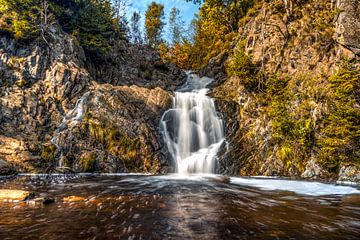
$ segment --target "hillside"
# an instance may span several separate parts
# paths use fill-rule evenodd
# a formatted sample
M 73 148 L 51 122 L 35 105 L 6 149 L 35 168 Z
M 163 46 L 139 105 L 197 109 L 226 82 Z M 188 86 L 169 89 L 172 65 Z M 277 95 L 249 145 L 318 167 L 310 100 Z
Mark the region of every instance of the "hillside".
M 218 53 L 199 71 L 204 75 L 215 77 L 217 81 L 213 86 L 211 96 L 217 99 L 218 106 L 224 117 L 227 131 L 228 148 L 222 151 L 220 164 L 221 172 L 231 174 L 281 176 L 313 178 L 326 178 L 360 181 L 360 138 L 359 134 L 360 128 L 360 71 L 360 17 L 359 1 L 346 0 L 330 1 L 308 0 L 310 1 L 256 1 L 240 21 L 237 33 L 228 33 L 232 37 L 231 44 L 224 43 L 225 49 L 214 48 Z
M 103 14 L 102 5 L 89 5 L 85 8 L 81 5 L 89 1 L 70 1 L 66 3 L 55 1 L 49 1 L 48 15 L 51 20 L 43 29 L 39 29 L 35 23 L 44 19 L 31 16 L 32 12 L 39 11 L 35 0 L 27 4 L 23 1 L 1 1 L 7 12 L 0 17 L 1 32 L 0 37 L 0 158 L 4 166 L 2 171 L 48 172 L 70 170 L 83 172 L 92 171 L 115 172 L 156 172 L 167 171 L 170 164 L 166 157 L 167 151 L 157 130 L 158 122 L 162 114 L 171 104 L 171 91 L 185 81 L 185 73 L 171 64 L 164 64 L 155 50 L 146 46 L 133 45 L 122 37 L 118 26 L 112 26 L 112 20 L 100 15 L 97 22 L 83 22 L 90 17 L 85 14 Z M 110 35 L 92 29 L 104 27 L 114 28 Z M 78 12 L 84 14 L 76 18 Z M 95 41 L 102 44 L 95 44 L 89 40 Z M 14 6 L 13 3 L 24 4 Z

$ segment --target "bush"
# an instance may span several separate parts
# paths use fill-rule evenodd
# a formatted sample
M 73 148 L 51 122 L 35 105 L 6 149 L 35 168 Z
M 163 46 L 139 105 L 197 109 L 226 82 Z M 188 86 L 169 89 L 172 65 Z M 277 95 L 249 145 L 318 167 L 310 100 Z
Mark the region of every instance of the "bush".
M 352 68 L 352 63 L 346 60 L 341 66 L 337 73 L 329 78 L 329 82 L 331 87 L 331 91 L 329 95 L 329 113 L 325 120 L 325 126 L 321 132 L 321 138 L 319 139 L 320 153 L 320 160 L 322 165 L 332 171 L 338 170 L 339 165 L 342 164 L 351 163 L 360 164 L 360 97 L 360 70 Z
M 80 163 L 84 172 L 94 172 L 96 169 L 96 154 L 94 153 L 89 153 L 87 152 L 82 155 L 80 159 Z
M 247 55 L 244 51 L 242 46 L 240 46 L 235 52 L 231 60 L 226 66 L 226 71 L 229 77 L 230 76 L 235 76 L 239 78 L 240 84 L 244 85 L 245 88 L 250 91 L 253 91 L 260 88 L 259 73 L 256 67 L 252 62 L 250 56 Z

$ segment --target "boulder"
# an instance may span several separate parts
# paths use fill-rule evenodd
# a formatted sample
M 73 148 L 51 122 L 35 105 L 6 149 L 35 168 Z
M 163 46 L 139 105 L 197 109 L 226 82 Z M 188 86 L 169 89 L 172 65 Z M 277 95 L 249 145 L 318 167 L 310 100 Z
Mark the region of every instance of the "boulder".
M 21 190 L 20 190 L 1 189 L 0 190 L 0 202 L 17 202 L 29 200 L 33 198 L 34 198 L 34 194 L 30 192 Z
M 301 175 L 301 177 L 308 179 L 317 179 L 321 178 L 324 174 L 324 172 L 322 168 L 316 163 L 314 159 L 312 159 L 307 163 L 306 168 L 306 169 Z
M 360 167 L 358 166 L 351 165 L 349 166 L 342 166 L 339 173 L 338 177 L 338 181 L 344 182 L 343 181 L 349 182 L 353 182 L 360 183 Z

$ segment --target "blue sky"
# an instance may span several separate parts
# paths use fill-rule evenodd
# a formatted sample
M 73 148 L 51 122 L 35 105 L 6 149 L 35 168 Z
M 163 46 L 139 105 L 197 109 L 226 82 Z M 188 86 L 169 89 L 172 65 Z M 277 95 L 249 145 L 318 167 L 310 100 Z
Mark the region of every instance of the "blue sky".
M 187 2 L 184 0 L 128 0 L 127 13 L 127 19 L 130 20 L 132 13 L 136 11 L 140 12 L 142 17 L 141 21 L 143 25 L 145 17 L 144 16 L 148 5 L 153 1 L 160 3 L 164 5 L 165 15 L 165 22 L 168 23 L 169 16 L 170 11 L 174 6 L 180 10 L 182 19 L 186 22 L 185 30 L 187 28 L 193 18 L 195 13 L 197 13 L 199 9 L 199 5 L 196 5 L 191 2 Z M 168 25 L 165 26 L 165 31 L 163 35 L 164 39 L 169 40 Z

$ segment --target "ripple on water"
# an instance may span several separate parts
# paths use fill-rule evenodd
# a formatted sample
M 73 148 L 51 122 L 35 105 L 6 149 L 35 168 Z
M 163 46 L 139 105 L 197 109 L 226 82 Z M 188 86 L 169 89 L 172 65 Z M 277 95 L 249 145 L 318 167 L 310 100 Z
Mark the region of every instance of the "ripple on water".
M 306 239 L 358 239 L 360 235 L 360 195 L 354 195 L 359 189 L 327 184 L 270 179 L 231 178 L 231 183 L 224 182 L 220 176 L 206 175 L 183 176 L 115 175 L 109 176 L 98 175 L 68 176 L 52 176 L 54 182 L 47 176 L 23 176 L 16 180 L 0 183 L 0 188 L 27 189 L 41 196 L 55 197 L 55 203 L 45 206 L 22 203 L 0 203 L 0 238 L 19 239 L 45 237 L 50 239 L 75 238 L 91 239 L 95 237 L 99 239 L 129 238 L 178 239 L 196 238 L 205 239 L 264 239 L 283 238 Z

